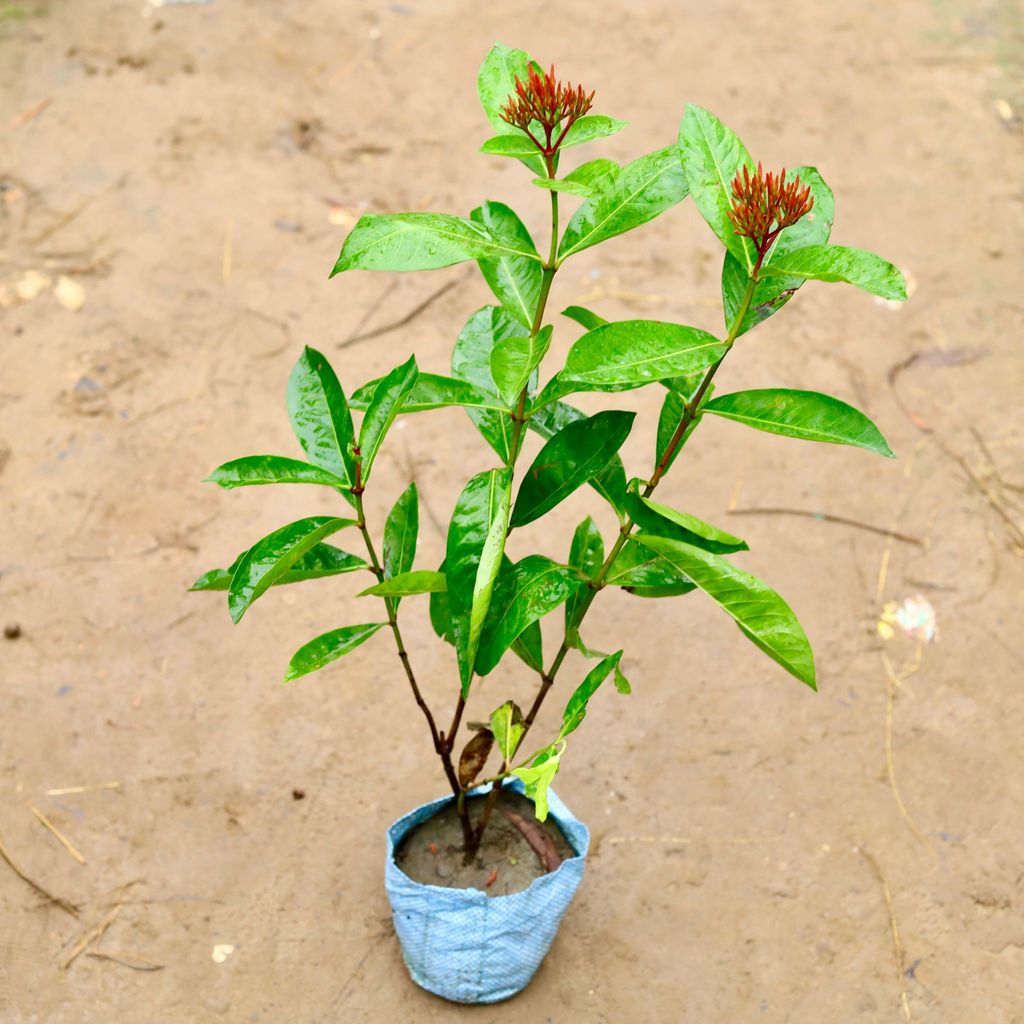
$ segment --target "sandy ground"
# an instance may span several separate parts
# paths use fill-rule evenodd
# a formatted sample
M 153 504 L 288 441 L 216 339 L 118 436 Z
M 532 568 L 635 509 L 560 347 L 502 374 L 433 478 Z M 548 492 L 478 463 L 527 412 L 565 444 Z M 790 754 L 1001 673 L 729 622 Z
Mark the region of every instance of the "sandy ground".
M 0 862 L 0 1019 L 6 1024 L 201 1022 L 687 1022 L 1010 1024 L 1024 1022 L 1024 704 L 1020 698 L 1021 453 L 1022 13 L 1012 2 L 709 4 L 230 2 L 153 9 L 143 0 L 0 3 L 0 282 L 0 620 L 21 624 L 21 638 L 0 642 L 0 837 L 22 870 L 83 907 L 77 920 L 44 902 Z M 382 886 L 383 830 L 394 817 L 444 790 L 385 633 L 324 674 L 281 687 L 286 658 L 309 636 L 364 615 L 346 578 L 275 592 L 234 629 L 218 596 L 185 593 L 191 580 L 283 522 L 331 509 L 328 495 L 285 488 L 223 493 L 199 482 L 220 461 L 254 451 L 296 452 L 282 402 L 286 377 L 304 342 L 325 349 L 351 388 L 416 351 L 424 368 L 443 371 L 454 334 L 489 293 L 466 268 L 400 278 L 354 274 L 326 281 L 345 231 L 329 210 L 468 210 L 486 196 L 513 202 L 544 236 L 544 199 L 515 164 L 474 155 L 489 132 L 475 101 L 475 69 L 494 39 L 521 46 L 599 91 L 596 109 L 632 122 L 603 152 L 620 160 L 670 142 L 686 100 L 714 109 L 768 165 L 816 163 L 839 198 L 834 241 L 876 249 L 910 272 L 915 294 L 899 311 L 851 289 L 811 284 L 727 363 L 721 385 L 817 387 L 865 408 L 901 455 L 898 461 L 759 435 L 724 421 L 707 422 L 658 495 L 745 536 L 753 549 L 739 561 L 774 584 L 800 614 L 819 654 L 821 692 L 816 696 L 774 668 L 700 595 L 657 604 L 603 595 L 590 618 L 592 634 L 618 636 L 635 696 L 604 695 L 578 736 L 556 787 L 597 838 L 583 887 L 533 987 L 506 1006 L 458 1010 L 417 990 L 404 974 Z M 647 227 L 574 259 L 557 281 L 552 308 L 584 301 L 611 318 L 661 317 L 719 330 L 718 248 L 690 203 Z M 414 470 L 432 514 L 443 521 L 466 475 L 489 466 L 488 451 L 454 409 L 409 422 L 380 460 L 368 506 L 376 522 Z M 448 708 L 454 694 L 451 651 L 433 640 L 423 606 L 408 602 L 404 626 L 431 701 Z M 920 594 L 937 610 L 938 642 L 878 637 L 883 605 Z M 564 553 L 572 525 L 596 505 L 585 488 L 512 546 Z M 905 532 L 922 546 L 818 519 L 728 515 L 729 505 L 822 511 Z M 533 686 L 510 662 L 479 688 L 468 717 L 480 717 L 509 693 L 527 701 Z M 8 287 L 32 271 L 85 288 L 81 310 L 63 307 L 50 287 L 18 303 Z M 456 285 L 404 330 L 339 350 L 354 332 L 399 318 L 449 280 Z M 637 470 L 649 464 L 656 417 L 655 396 L 628 399 L 643 413 L 624 453 Z M 422 564 L 440 557 L 442 534 L 425 515 Z M 80 865 L 36 819 L 38 808 L 85 857 Z M 65 968 L 93 925 L 107 931 Z M 554 346 L 562 354 L 576 333 L 563 324 Z

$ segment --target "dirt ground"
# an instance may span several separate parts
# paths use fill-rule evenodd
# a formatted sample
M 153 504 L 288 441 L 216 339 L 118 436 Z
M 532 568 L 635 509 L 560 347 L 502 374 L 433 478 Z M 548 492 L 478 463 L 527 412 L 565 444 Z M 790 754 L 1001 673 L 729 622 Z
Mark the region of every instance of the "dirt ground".
M 0 837 L 10 858 L 49 890 L 82 906 L 77 919 L 45 902 L 0 861 L 0 1022 L 236 1022 L 720 1022 L 1014 1024 L 1024 1023 L 1024 716 L 1021 633 L 1022 144 L 1024 16 L 1015 2 L 533 3 L 218 0 L 189 5 L 149 0 L 3 1 L 0 20 L 0 621 L 20 624 L 21 637 L 0 641 Z M 589 619 L 592 636 L 617 636 L 634 695 L 601 694 L 565 761 L 556 789 L 596 835 L 585 882 L 534 985 L 508 1005 L 458 1009 L 416 989 L 402 967 L 381 880 L 385 826 L 444 787 L 384 632 L 331 669 L 282 687 L 286 659 L 310 636 L 365 615 L 348 576 L 268 594 L 235 629 L 219 595 L 185 593 L 193 579 L 284 522 L 331 509 L 329 495 L 295 487 L 223 493 L 200 481 L 220 461 L 251 452 L 297 453 L 284 408 L 284 384 L 303 343 L 327 351 L 350 389 L 416 351 L 422 367 L 443 372 L 454 335 L 489 293 L 467 267 L 409 277 L 328 273 L 352 217 L 365 209 L 467 211 L 484 197 L 511 201 L 544 238 L 544 198 L 517 164 L 474 153 L 490 132 L 475 100 L 475 70 L 494 39 L 522 47 L 597 91 L 596 109 L 632 123 L 595 152 L 623 160 L 671 142 L 687 100 L 715 110 L 769 166 L 815 163 L 838 196 L 834 241 L 876 249 L 909 272 L 913 298 L 898 310 L 853 289 L 813 284 L 741 346 L 720 374 L 721 387 L 788 386 L 826 390 L 868 411 L 900 455 L 898 462 L 706 422 L 658 495 L 749 539 L 741 563 L 772 583 L 800 614 L 819 656 L 817 696 L 763 658 L 701 594 L 655 603 L 603 594 Z M 657 317 L 720 330 L 718 246 L 689 201 L 649 226 L 574 258 L 556 282 L 552 309 L 583 302 L 610 318 Z M 440 560 L 443 522 L 465 477 L 489 465 L 489 452 L 455 409 L 404 423 L 381 458 L 367 504 L 376 523 L 415 470 L 426 503 L 421 564 Z M 404 626 L 431 703 L 448 708 L 454 696 L 452 651 L 434 640 L 422 603 L 407 602 Z M 564 556 L 573 524 L 596 506 L 586 487 L 511 545 Z M 932 643 L 877 632 L 885 605 L 919 595 L 935 608 L 940 636 Z M 510 661 L 478 688 L 467 717 L 480 718 L 509 694 L 526 702 L 534 686 Z M 650 464 L 657 412 L 655 395 L 613 398 L 642 412 L 624 453 L 638 473 Z M 730 511 L 784 507 L 846 517 L 909 536 L 901 540 L 826 520 Z M 341 348 L 352 336 L 402 317 L 448 281 L 454 286 L 401 330 Z M 80 865 L 32 812 L 41 812 L 85 858 Z M 577 335 L 567 320 L 556 331 L 553 361 Z

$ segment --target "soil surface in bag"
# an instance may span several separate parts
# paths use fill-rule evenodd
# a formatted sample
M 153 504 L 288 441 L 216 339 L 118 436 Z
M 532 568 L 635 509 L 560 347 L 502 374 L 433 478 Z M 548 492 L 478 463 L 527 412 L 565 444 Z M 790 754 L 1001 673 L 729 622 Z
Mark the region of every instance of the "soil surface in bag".
M 527 889 L 534 880 L 549 872 L 540 857 L 521 832 L 501 811 L 510 812 L 545 833 L 553 843 L 560 862 L 577 855 L 552 817 L 542 823 L 536 821 L 532 802 L 516 792 L 505 791 L 493 811 L 479 851 L 471 864 L 463 863 L 462 832 L 454 801 L 446 805 L 433 817 L 410 831 L 396 850 L 395 859 L 400 870 L 419 883 L 455 888 L 477 888 L 492 896 L 505 895 Z M 481 796 L 467 799 L 471 821 L 477 823 L 486 798 Z

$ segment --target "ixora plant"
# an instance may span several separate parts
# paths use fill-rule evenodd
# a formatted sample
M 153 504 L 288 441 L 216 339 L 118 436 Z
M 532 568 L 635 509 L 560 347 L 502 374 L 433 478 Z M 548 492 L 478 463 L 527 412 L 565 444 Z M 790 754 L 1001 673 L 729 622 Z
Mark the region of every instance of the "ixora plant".
M 251 604 L 276 585 L 364 570 L 376 580 L 358 596 L 377 610 L 308 642 L 290 659 L 286 681 L 323 668 L 387 629 L 452 794 L 405 816 L 388 833 L 387 885 L 406 959 L 415 980 L 432 991 L 463 1002 L 498 1000 L 525 986 L 542 959 L 580 879 L 589 834 L 549 789 L 597 690 L 608 681 L 628 695 L 618 650 L 607 654 L 587 647 L 583 626 L 592 603 L 607 588 L 635 598 L 669 598 L 700 590 L 733 618 L 746 638 L 805 685 L 816 688 L 814 660 L 807 637 L 789 606 L 769 586 L 734 565 L 728 555 L 748 548 L 741 538 L 654 499 L 656 489 L 706 414 L 792 438 L 850 445 L 892 456 L 878 429 L 859 411 L 825 394 L 775 387 L 713 395 L 713 379 L 746 333 L 779 310 L 807 280 L 849 282 L 886 299 L 906 298 L 901 272 L 871 252 L 829 244 L 834 208 L 832 192 L 812 166 L 765 174 L 733 133 L 701 107 L 687 106 L 677 142 L 621 166 L 606 158 L 589 160 L 558 176 L 571 149 L 618 132 L 624 122 L 590 112 L 594 95 L 545 73 L 524 52 L 497 45 L 483 62 L 477 84 L 484 111 L 498 134 L 482 144 L 483 153 L 520 161 L 550 198 L 551 237 L 543 255 L 519 217 L 503 202 L 486 201 L 467 217 L 430 213 L 365 215 L 349 233 L 333 270 L 419 271 L 475 260 L 498 302 L 474 312 L 455 341 L 450 376 L 419 371 L 414 357 L 347 396 L 324 355 L 307 347 L 288 382 L 288 414 L 307 459 L 258 454 L 221 465 L 209 478 L 225 488 L 276 483 L 316 484 L 335 490 L 351 512 L 302 518 L 258 541 L 227 568 L 206 573 L 193 589 L 227 591 L 229 612 L 237 624 Z M 589 310 L 571 306 L 563 314 L 584 329 L 558 370 L 539 383 L 554 329 L 545 317 L 556 272 L 575 254 L 647 223 L 688 196 L 723 245 L 724 337 L 681 324 L 646 320 L 608 322 Z M 396 416 L 461 405 L 494 454 L 464 486 L 451 515 L 443 564 L 416 565 L 418 502 L 415 482 L 393 502 L 378 550 L 363 504 L 379 451 Z M 427 593 L 434 632 L 454 647 L 451 719 L 446 729 L 424 699 L 398 620 L 404 599 Z M 588 516 L 561 552 L 532 553 L 514 562 L 504 553 L 509 532 L 536 522 L 584 483 L 595 491 L 615 529 L 605 535 Z M 565 400 L 578 392 L 619 393 L 648 386 L 659 392 L 661 406 L 653 464 L 630 479 L 618 454 L 636 414 L 614 409 L 587 416 Z M 476 680 L 491 673 L 510 651 L 538 676 L 536 695 L 524 713 L 511 699 L 497 704 L 487 722 L 460 727 Z M 572 649 L 595 664 L 570 690 L 557 733 L 535 737 L 534 724 Z M 549 662 L 542 654 L 541 620 L 558 612 L 561 641 Z M 358 557 L 325 542 L 340 531 L 357 534 L 364 550 Z M 545 440 L 539 453 L 525 469 L 521 457 L 529 429 Z M 509 843 L 525 843 L 528 878 L 504 878 L 525 859 Z M 562 227 L 560 201 L 583 200 Z M 358 431 L 351 410 L 363 412 Z

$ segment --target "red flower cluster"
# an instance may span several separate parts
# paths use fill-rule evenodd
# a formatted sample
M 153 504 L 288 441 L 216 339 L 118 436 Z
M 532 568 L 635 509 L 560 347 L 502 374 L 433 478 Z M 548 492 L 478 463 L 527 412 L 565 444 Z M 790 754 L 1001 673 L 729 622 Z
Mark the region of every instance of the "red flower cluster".
M 528 71 L 527 82 L 515 78 L 516 93 L 510 95 L 500 114 L 502 119 L 524 131 L 546 158 L 552 156 L 557 150 L 571 126 L 591 108 L 594 92 L 586 94 L 581 86 L 573 86 L 556 80 L 553 64 L 547 74 L 540 74 L 531 66 Z M 544 130 L 544 141 L 540 142 L 530 129 L 533 122 L 538 122 Z M 558 136 L 554 138 L 555 131 L 564 120 L 564 126 Z
M 764 176 L 760 162 L 753 177 L 746 166 L 732 180 L 732 207 L 728 214 L 737 234 L 752 239 L 760 257 L 765 255 L 781 231 L 794 224 L 813 208 L 813 200 L 809 186 L 802 187 L 798 176 L 787 184 L 785 168 L 778 176 L 770 173 Z

